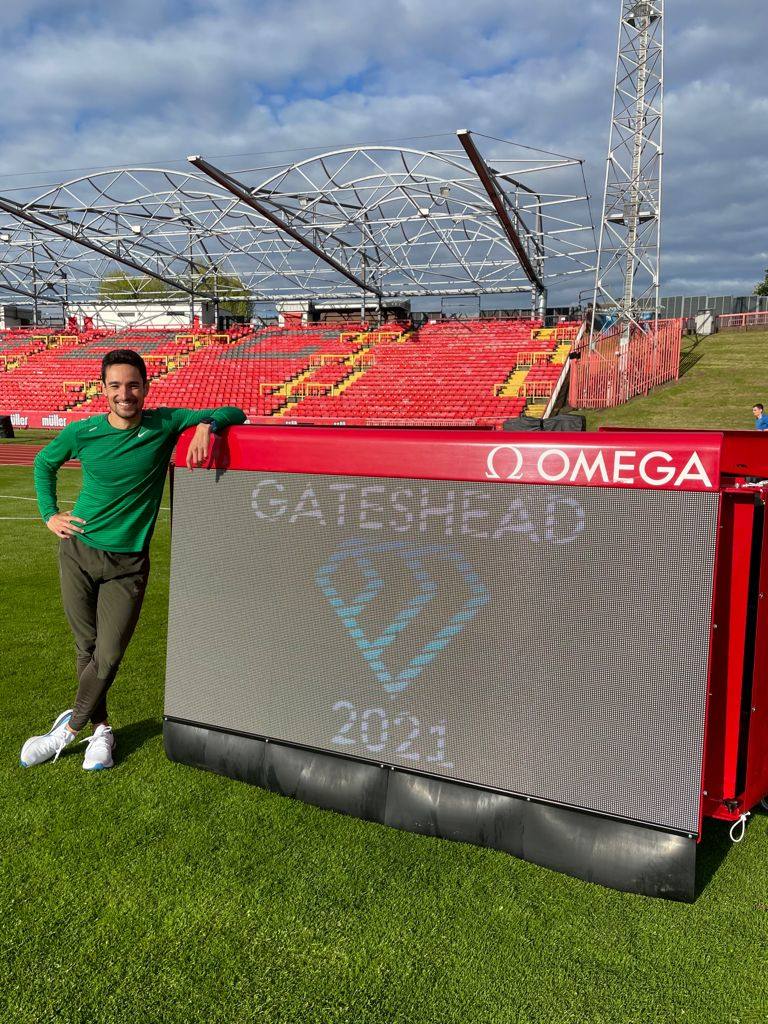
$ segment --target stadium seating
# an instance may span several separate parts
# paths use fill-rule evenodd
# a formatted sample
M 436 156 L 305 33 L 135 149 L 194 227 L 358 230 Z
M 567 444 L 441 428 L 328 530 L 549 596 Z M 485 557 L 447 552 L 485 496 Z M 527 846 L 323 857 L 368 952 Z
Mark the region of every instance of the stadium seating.
M 562 324 L 550 329 L 530 320 L 433 321 L 416 330 L 396 322 L 373 328 L 361 323 L 253 328 L 241 325 L 221 334 L 209 328 L 92 330 L 73 335 L 44 336 L 0 331 L 0 353 L 15 355 L 0 366 L 0 409 L 14 411 L 49 411 L 77 410 L 84 415 L 108 409 L 98 385 L 102 354 L 116 347 L 137 349 L 145 360 L 151 380 L 150 404 L 202 408 L 233 403 L 243 408 L 252 422 L 380 424 L 399 423 L 494 426 L 524 411 L 531 402 L 546 402 L 559 377 L 578 324 Z
M 296 395 L 309 393 L 315 374 L 320 374 L 320 387 L 332 386 L 324 382 L 336 374 L 339 379 L 350 371 L 348 367 L 341 368 L 341 362 L 366 346 L 360 325 L 344 325 L 331 328 L 268 328 L 238 339 L 227 345 L 212 345 L 192 355 L 184 366 L 154 383 L 152 387 L 152 403 L 158 405 L 204 407 L 232 404 L 242 407 L 251 419 L 273 415 L 289 405 Z
M 9 352 L 17 353 L 21 335 L 8 332 L 8 338 L 0 331 L 0 345 L 9 346 L 0 350 L 6 357 L 4 368 L 0 365 L 0 407 L 13 411 L 61 411 L 78 407 L 87 401 L 95 413 L 106 407 L 103 399 L 96 399 L 101 363 L 104 353 L 115 348 L 131 348 L 139 351 L 147 363 L 149 375 L 154 377 L 176 367 L 186 354 L 206 344 L 209 338 L 219 337 L 203 328 L 194 335 L 173 329 L 134 329 L 119 331 L 92 330 L 66 335 L 38 331 L 26 333 L 27 345 L 22 358 L 9 359 Z
M 30 344 L 23 359 L 15 363 L 9 360 L 5 366 L 5 372 L 0 374 L 0 406 L 13 411 L 29 410 L 55 411 L 70 407 L 74 401 L 73 383 L 78 383 L 83 387 L 86 382 L 81 373 L 83 361 L 80 357 L 79 349 L 85 350 L 97 341 L 102 333 L 92 333 L 78 335 L 30 334 Z M 91 373 L 90 366 L 87 374 L 90 379 Z M 93 376 L 98 378 L 98 369 Z
M 43 328 L 24 328 L 12 328 L 6 331 L 0 331 L 0 370 L 14 370 L 27 361 L 30 356 L 43 351 L 56 344 L 62 335 Z
M 419 421 L 468 423 L 486 422 L 490 425 L 520 412 L 526 401 L 518 394 L 500 396 L 498 390 L 515 366 L 517 354 L 523 349 L 531 347 L 531 321 L 450 321 L 426 325 L 412 335 L 380 339 L 369 352 L 371 367 L 342 393 L 307 397 L 294 406 L 290 416 L 298 418 L 387 421 L 405 419 Z

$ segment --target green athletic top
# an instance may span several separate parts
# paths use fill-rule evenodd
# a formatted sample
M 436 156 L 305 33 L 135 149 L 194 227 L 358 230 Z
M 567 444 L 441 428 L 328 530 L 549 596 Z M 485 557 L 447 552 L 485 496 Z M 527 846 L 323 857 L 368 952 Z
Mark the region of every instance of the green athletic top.
M 244 423 L 247 415 L 236 406 L 216 409 L 198 410 L 178 408 L 159 408 L 142 412 L 139 425 L 126 429 L 114 428 L 103 414 L 72 422 L 35 457 L 34 480 L 40 513 L 45 521 L 58 512 L 56 489 L 56 472 L 68 459 L 79 458 L 83 468 L 82 487 L 72 513 L 86 521 L 78 539 L 94 548 L 116 552 L 140 552 L 148 547 L 160 506 L 166 473 L 175 444 L 181 431 L 208 418 L 215 418 L 217 428 Z

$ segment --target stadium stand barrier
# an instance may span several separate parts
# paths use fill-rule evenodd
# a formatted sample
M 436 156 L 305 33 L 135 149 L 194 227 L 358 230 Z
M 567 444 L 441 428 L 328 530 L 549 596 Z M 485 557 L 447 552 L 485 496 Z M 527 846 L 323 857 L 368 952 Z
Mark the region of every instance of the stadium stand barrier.
M 572 362 L 569 352 L 580 349 L 582 342 L 587 330 L 587 323 L 585 319 L 578 327 L 567 352 L 564 356 L 560 374 L 547 403 L 543 413 L 543 418 L 547 418 L 552 416 L 561 403 L 561 396 L 567 394 L 567 390 Z
M 592 349 L 587 348 L 586 334 L 579 349 L 575 350 L 570 374 L 569 401 L 574 408 L 607 408 L 622 404 L 637 395 L 646 394 L 654 387 L 679 378 L 680 356 L 683 321 L 676 319 L 652 323 L 633 330 L 626 346 L 620 345 L 621 325 L 614 325 L 610 332 L 600 337 Z
M 728 314 L 722 314 L 718 316 L 718 330 L 737 330 L 764 329 L 768 328 L 768 311 L 757 311 L 753 312 Z

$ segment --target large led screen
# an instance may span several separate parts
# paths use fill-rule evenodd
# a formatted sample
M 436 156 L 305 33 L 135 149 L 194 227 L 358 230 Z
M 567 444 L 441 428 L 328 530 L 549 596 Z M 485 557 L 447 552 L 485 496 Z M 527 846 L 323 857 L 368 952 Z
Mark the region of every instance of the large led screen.
M 166 699 L 167 717 L 279 740 L 690 833 L 697 832 L 718 495 L 710 493 L 243 472 L 179 471 L 175 482 Z

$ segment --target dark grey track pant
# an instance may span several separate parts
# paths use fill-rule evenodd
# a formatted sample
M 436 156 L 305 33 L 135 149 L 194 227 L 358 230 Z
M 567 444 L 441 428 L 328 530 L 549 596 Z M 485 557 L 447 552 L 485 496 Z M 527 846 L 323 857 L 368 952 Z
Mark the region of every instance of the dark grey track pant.
M 95 549 L 73 537 L 60 541 L 59 563 L 63 608 L 75 638 L 77 675 L 79 684 L 70 727 L 79 731 L 90 719 L 95 725 L 107 719 L 106 693 L 116 674 L 138 620 L 149 576 L 150 562 L 148 553 L 117 553 Z

